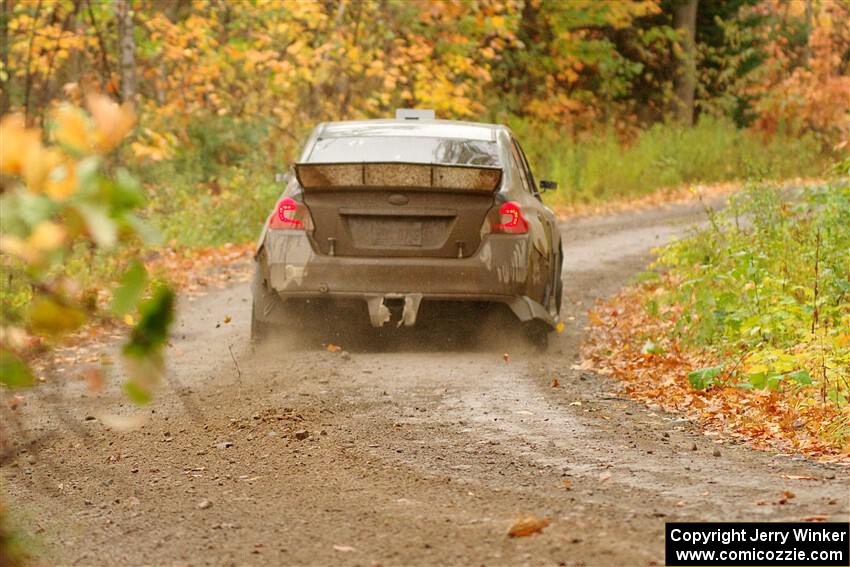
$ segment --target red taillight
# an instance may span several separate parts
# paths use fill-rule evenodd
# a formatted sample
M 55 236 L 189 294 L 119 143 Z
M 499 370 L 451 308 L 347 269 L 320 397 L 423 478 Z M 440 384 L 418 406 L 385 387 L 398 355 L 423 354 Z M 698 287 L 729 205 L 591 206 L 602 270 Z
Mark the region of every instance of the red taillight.
M 278 204 L 275 212 L 271 217 L 269 221 L 269 229 L 275 229 L 304 230 L 304 223 L 301 219 L 302 216 L 298 201 L 297 203 L 293 198 L 288 197 L 281 200 Z
M 528 232 L 528 224 L 522 213 L 521 207 L 517 202 L 510 201 L 502 204 L 499 210 L 500 220 L 494 227 L 494 231 L 498 233 L 517 234 L 524 234 Z

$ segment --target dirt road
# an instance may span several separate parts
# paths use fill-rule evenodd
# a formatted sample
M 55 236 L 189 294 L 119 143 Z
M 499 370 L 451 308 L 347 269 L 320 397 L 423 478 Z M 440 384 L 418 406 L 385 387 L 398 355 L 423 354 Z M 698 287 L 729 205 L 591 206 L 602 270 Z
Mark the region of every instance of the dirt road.
M 249 291 L 246 283 L 185 303 L 169 355 L 172 379 L 152 406 L 138 411 L 115 388 L 91 397 L 79 381 L 45 388 L 21 410 L 35 445 L 21 444 L 19 458 L 2 469 L 3 495 L 16 517 L 34 536 L 29 543 L 50 562 L 73 564 L 512 565 L 662 565 L 665 520 L 796 520 L 819 513 L 846 522 L 849 511 L 847 470 L 752 450 L 730 440 L 700 435 L 687 421 L 621 398 L 613 381 L 576 368 L 586 309 L 596 299 L 612 293 L 648 262 L 650 248 L 682 232 L 701 217 L 697 207 L 681 205 L 661 210 L 573 221 L 565 224 L 565 330 L 543 355 L 516 347 L 449 349 L 425 336 L 396 346 L 343 353 L 278 344 L 252 354 L 248 343 Z M 505 533 L 519 512 L 551 517 L 553 523 L 540 535 L 512 540 Z M 107 428 L 99 412 L 148 417 L 143 428 L 123 433 Z M 779 505 L 784 489 L 797 495 Z M 782 475 L 813 477 L 819 480 L 789 480 Z M 82 364 L 64 370 L 79 374 Z

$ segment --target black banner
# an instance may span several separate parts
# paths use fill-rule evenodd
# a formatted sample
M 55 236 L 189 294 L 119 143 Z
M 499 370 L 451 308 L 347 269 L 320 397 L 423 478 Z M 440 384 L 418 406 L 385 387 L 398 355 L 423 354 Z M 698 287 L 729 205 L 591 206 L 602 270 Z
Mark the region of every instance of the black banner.
M 665 541 L 666 565 L 671 567 L 728 566 L 748 567 L 753 566 L 763 567 L 784 566 L 829 567 L 850 566 L 850 524 L 846 523 L 770 522 L 752 523 L 708 523 L 685 522 L 681 523 L 667 523 L 665 527 Z

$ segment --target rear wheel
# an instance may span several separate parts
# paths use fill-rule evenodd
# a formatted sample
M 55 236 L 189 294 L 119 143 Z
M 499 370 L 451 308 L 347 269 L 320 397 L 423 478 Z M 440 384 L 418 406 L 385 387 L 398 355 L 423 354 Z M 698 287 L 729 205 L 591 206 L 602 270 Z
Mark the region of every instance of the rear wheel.
M 274 326 L 271 322 L 282 307 L 282 302 L 276 293 L 269 289 L 263 278 L 259 264 L 257 263 L 252 284 L 252 304 L 250 337 L 252 343 L 259 343 L 269 337 Z
M 262 342 L 269 336 L 270 326 L 266 323 L 258 320 L 254 309 L 252 308 L 250 334 L 250 339 L 252 343 L 257 344 Z
M 533 320 L 523 324 L 523 333 L 527 341 L 534 347 L 540 351 L 545 351 L 548 347 L 549 336 L 551 329 L 548 324 L 538 320 Z
M 555 282 L 555 303 L 556 315 L 559 315 L 561 310 L 563 294 L 563 281 L 562 276 L 563 254 L 562 250 L 559 249 L 556 265 L 554 276 Z

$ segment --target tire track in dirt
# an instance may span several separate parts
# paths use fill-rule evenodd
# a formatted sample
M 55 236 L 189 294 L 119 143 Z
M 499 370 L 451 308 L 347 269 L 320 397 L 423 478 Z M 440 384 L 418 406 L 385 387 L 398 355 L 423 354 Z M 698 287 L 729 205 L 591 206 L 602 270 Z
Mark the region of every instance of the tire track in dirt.
M 842 469 L 754 451 L 725 439 L 700 435 L 688 422 L 619 397 L 615 382 L 575 367 L 587 308 L 598 298 L 609 295 L 645 266 L 650 248 L 682 233 L 702 218 L 699 206 L 681 205 L 638 213 L 574 220 L 564 224 L 566 332 L 542 355 L 514 346 L 506 338 L 473 350 L 447 348 L 419 335 L 388 349 L 374 348 L 345 355 L 279 343 L 253 351 L 247 344 L 250 294 L 245 284 L 184 303 L 169 356 L 172 380 L 152 406 L 141 411 L 125 402 L 116 386 L 93 398 L 76 381 L 44 388 L 66 402 L 60 409 L 89 434 L 70 434 L 48 410 L 58 404 L 34 399 L 21 410 L 28 430 L 53 434 L 39 451 L 25 452 L 2 470 L 3 493 L 53 561 L 72 564 L 104 564 L 491 565 L 646 565 L 663 563 L 663 525 L 666 520 L 795 520 L 813 513 L 848 519 L 847 476 Z M 550 516 L 554 523 L 541 535 L 513 540 L 504 534 L 518 511 Z M 94 415 L 105 407 L 118 415 L 145 414 L 148 422 L 140 429 L 121 433 L 106 429 Z M 786 488 L 797 495 L 786 505 L 772 504 Z M 782 474 L 817 477 L 818 481 L 787 481 Z M 237 377 L 231 346 L 242 375 Z

